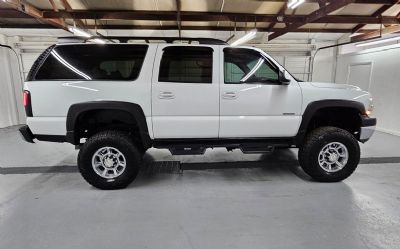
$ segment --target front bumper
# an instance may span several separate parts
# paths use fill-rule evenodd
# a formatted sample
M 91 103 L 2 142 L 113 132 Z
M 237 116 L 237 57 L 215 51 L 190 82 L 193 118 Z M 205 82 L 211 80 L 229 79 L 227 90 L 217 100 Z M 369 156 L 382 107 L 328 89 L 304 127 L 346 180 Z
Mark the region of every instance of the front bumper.
M 370 138 L 373 134 L 376 128 L 376 124 L 377 122 L 376 118 L 372 118 L 365 115 L 362 115 L 361 118 L 361 127 L 359 133 L 359 141 L 363 143 L 369 140 Z
M 25 141 L 30 143 L 34 143 L 33 139 L 35 139 L 35 137 L 30 129 L 27 125 L 25 125 L 21 127 L 20 126 L 19 131 L 22 137 Z

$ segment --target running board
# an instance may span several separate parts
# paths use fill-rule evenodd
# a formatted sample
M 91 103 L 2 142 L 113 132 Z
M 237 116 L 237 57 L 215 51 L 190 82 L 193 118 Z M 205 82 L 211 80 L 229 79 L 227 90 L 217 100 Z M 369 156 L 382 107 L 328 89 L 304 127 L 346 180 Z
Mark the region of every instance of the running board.
M 178 145 L 180 146 L 176 146 L 169 148 L 169 152 L 170 151 L 172 155 L 203 155 L 205 152 L 206 148 L 204 146 L 182 145 Z
M 240 149 L 244 154 L 248 154 L 265 153 L 270 153 L 274 151 L 275 147 L 272 145 L 266 145 L 268 144 L 262 145 L 258 145 L 260 144 L 255 145 L 251 144 L 247 145 L 243 144 L 240 148 Z

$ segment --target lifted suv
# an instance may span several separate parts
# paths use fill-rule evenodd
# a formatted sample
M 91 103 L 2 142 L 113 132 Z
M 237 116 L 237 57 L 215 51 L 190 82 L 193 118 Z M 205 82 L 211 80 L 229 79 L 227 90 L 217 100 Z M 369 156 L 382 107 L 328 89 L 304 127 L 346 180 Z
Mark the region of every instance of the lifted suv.
M 358 141 L 366 142 L 375 130 L 376 119 L 369 117 L 372 107 L 372 100 L 369 93 L 351 85 L 302 82 L 297 80 L 264 51 L 250 47 L 232 47 L 219 40 L 207 39 L 188 39 L 189 43 L 175 43 L 175 38 L 159 38 L 167 42 L 142 44 L 122 43 L 101 45 L 82 43 L 59 44 L 49 47 L 35 62 L 24 85 L 24 104 L 27 116 L 27 125 L 19 129 L 26 141 L 31 142 L 35 139 L 54 142 L 68 142 L 80 148 L 78 159 L 79 170 L 85 179 L 96 188 L 113 189 L 126 187 L 137 175 L 143 155 L 149 147 L 168 148 L 173 155 L 192 154 L 203 154 L 206 148 L 225 147 L 229 150 L 239 148 L 245 153 L 263 153 L 278 148 L 299 147 L 299 162 L 304 171 L 317 181 L 328 182 L 340 181 L 351 175 L 359 163 L 360 151 Z

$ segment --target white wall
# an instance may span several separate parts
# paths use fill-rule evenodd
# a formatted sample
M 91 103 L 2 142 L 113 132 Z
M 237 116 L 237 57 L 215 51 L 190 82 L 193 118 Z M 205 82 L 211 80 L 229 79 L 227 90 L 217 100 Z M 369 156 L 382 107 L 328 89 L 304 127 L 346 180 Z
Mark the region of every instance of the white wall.
M 336 75 L 336 83 L 347 83 L 357 85 L 364 88 L 368 88 L 368 84 L 370 89 L 363 89 L 369 91 L 373 95 L 375 108 L 374 113 L 378 120 L 378 129 L 387 132 L 400 135 L 400 50 L 400 46 L 396 48 L 377 48 L 356 52 L 351 52 L 352 48 L 346 47 L 342 48 L 342 53 L 351 51 L 349 54 L 340 54 L 338 57 Z M 361 81 L 370 80 L 370 82 L 359 82 L 360 77 L 364 79 Z M 353 74 L 364 74 L 356 78 Z M 370 67 L 370 75 L 367 75 L 369 70 Z
M 313 55 L 314 59 L 313 58 L 312 81 L 317 82 L 335 82 L 336 60 L 336 54 L 337 48 L 328 48 L 324 49 L 318 51 Z M 337 42 L 329 41 L 324 42 L 319 42 L 318 45 L 319 48 L 326 46 L 334 45 Z
M 0 113 L 0 128 L 12 125 L 23 123 L 25 119 L 25 114 L 23 109 L 22 100 L 22 89 L 23 87 L 21 78 L 19 73 L 18 60 L 17 56 L 10 49 L 6 48 L 0 47 Z M 6 43 L 6 39 L 3 37 L 1 37 L 0 41 L 1 45 Z

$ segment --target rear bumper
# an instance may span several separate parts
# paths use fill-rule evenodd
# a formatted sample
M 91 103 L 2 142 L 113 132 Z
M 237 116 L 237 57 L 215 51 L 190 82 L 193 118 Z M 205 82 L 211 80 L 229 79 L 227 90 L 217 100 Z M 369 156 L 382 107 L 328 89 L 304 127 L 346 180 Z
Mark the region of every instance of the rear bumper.
M 372 118 L 363 115 L 362 117 L 361 115 L 361 127 L 359 133 L 359 138 L 360 142 L 364 143 L 364 142 L 368 141 L 373 134 L 376 128 L 376 124 L 377 122 L 376 118 Z
M 26 125 L 25 125 L 21 127 L 20 126 L 19 131 L 22 137 L 25 141 L 30 143 L 34 143 L 33 139 L 35 139 L 35 137 L 28 126 Z

